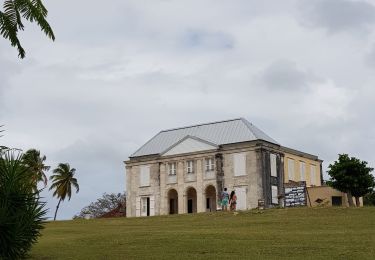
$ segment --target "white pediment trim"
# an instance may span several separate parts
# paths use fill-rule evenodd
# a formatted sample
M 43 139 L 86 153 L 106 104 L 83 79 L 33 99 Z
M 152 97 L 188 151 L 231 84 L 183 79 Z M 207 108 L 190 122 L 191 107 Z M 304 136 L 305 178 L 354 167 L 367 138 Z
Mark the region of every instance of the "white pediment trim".
M 190 153 L 209 150 L 217 149 L 219 147 L 215 144 L 210 142 L 194 136 L 187 135 L 174 144 L 168 148 L 160 155 L 165 156 L 180 154 Z

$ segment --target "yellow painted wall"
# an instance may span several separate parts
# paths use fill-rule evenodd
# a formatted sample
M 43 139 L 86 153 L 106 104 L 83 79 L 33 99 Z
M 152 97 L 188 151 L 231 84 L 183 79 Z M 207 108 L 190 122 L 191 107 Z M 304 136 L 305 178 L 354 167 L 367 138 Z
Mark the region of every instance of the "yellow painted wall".
M 291 179 L 291 181 L 305 181 L 307 186 L 312 186 L 311 179 L 311 165 L 315 165 L 315 186 L 321 186 L 321 180 L 320 167 L 321 163 L 322 162 L 313 160 L 303 157 L 299 156 L 289 153 L 283 153 L 285 154 L 284 159 L 284 182 L 287 183 L 289 182 L 289 174 L 288 167 L 289 163 L 288 160 L 291 159 L 294 161 L 294 178 Z M 303 180 L 301 178 L 300 166 L 301 162 L 305 162 L 305 179 Z
M 328 186 L 321 186 L 319 187 L 311 187 L 307 188 L 308 195 L 308 199 L 307 204 L 310 207 L 315 207 L 319 205 L 320 204 L 315 201 L 319 199 L 323 200 L 323 205 L 332 206 L 332 196 L 335 196 L 342 197 L 343 206 L 344 206 L 348 207 L 349 205 L 347 194 L 339 191 Z M 362 197 L 358 200 L 360 200 L 360 205 L 362 208 L 363 204 L 363 199 Z M 353 196 L 353 203 L 355 206 L 355 199 Z

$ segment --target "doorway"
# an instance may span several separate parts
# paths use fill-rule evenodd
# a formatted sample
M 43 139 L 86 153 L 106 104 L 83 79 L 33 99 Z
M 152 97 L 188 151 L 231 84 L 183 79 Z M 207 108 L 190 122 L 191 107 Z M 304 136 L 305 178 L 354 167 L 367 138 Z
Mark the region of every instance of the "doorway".
M 342 206 L 342 197 L 340 196 L 332 196 L 332 206 Z
M 187 200 L 187 213 L 196 213 L 197 211 L 197 194 L 195 189 L 191 187 L 189 188 L 188 188 L 186 192 Z
M 212 185 L 208 185 L 205 190 L 206 200 L 206 211 L 211 212 L 216 211 L 217 207 L 216 202 L 216 190 L 214 186 Z
M 142 211 L 141 212 L 141 216 L 150 216 L 150 198 L 148 197 L 142 197 L 141 200 L 141 207 Z
M 188 213 L 193 213 L 193 200 L 192 199 L 188 199 Z
M 178 194 L 176 190 L 174 189 L 170 189 L 172 190 L 169 190 L 168 194 L 169 210 L 169 214 L 178 214 Z

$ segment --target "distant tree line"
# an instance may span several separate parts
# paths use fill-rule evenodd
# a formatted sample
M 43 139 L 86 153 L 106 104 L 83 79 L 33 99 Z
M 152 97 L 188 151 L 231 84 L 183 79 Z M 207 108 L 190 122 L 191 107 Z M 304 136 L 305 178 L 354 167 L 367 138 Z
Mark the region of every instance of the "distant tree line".
M 126 202 L 126 193 L 112 193 L 110 194 L 104 193 L 101 198 L 97 199 L 97 201 L 93 202 L 89 205 L 83 208 L 80 213 L 74 216 L 73 219 L 84 218 L 98 218 L 106 216 L 109 213 L 113 212 L 113 214 L 109 215 L 110 217 L 119 216 L 125 216 Z

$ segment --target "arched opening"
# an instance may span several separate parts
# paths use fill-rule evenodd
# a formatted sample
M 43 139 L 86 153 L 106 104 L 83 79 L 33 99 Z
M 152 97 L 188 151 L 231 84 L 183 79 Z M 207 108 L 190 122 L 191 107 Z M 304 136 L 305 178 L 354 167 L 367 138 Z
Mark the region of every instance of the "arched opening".
M 212 185 L 208 185 L 205 190 L 206 200 L 206 210 L 207 212 L 211 212 L 216 211 L 217 207 L 216 196 L 216 188 Z
M 175 189 L 171 189 L 170 191 L 169 189 L 168 195 L 169 213 L 170 214 L 178 214 L 178 194 L 176 190 Z
M 189 188 L 188 188 L 186 193 L 187 201 L 187 213 L 196 213 L 197 211 L 197 194 L 195 189 L 191 187 Z

